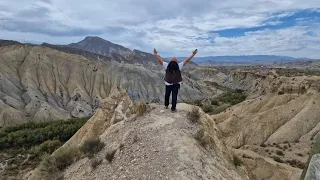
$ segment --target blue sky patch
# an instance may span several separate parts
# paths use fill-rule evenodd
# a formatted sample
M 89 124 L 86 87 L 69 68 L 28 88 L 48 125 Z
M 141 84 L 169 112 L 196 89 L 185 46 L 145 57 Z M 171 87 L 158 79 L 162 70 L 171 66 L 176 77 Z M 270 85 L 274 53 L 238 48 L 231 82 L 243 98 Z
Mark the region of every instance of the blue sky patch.
M 282 12 L 276 13 L 271 15 L 272 17 L 265 21 L 261 23 L 262 25 L 257 27 L 247 28 L 239 28 L 227 29 L 216 31 L 212 31 L 212 33 L 217 33 L 222 37 L 237 37 L 244 36 L 246 32 L 252 32 L 259 31 L 267 29 L 275 30 L 279 29 L 286 28 L 298 25 L 305 26 L 310 26 L 316 22 L 320 22 L 320 9 L 310 9 L 306 10 L 297 10 L 292 13 L 289 12 L 288 16 L 281 17 L 280 15 L 286 12 Z M 308 32 L 308 35 L 313 35 L 313 32 Z

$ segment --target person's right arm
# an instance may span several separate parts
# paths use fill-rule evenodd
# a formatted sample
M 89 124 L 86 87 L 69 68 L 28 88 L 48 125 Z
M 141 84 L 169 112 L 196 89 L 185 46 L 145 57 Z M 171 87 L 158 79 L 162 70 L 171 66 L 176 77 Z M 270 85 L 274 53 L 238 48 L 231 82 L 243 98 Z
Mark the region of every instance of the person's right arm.
M 154 47 L 154 54 L 156 58 L 161 65 L 163 65 L 163 60 L 158 54 L 158 53 Z

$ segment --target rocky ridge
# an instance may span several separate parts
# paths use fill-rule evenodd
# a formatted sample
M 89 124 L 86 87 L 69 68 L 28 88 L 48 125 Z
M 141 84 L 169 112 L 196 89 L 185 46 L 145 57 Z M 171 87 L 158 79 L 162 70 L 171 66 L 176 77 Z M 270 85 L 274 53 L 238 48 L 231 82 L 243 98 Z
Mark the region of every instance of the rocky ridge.
M 62 148 L 79 147 L 84 142 L 90 138 L 95 137 L 99 137 L 105 146 L 94 158 L 103 160 L 96 168 L 91 168 L 91 159 L 86 157 L 74 163 L 64 171 L 64 179 L 213 179 L 231 180 L 235 179 L 239 180 L 252 179 L 255 177 L 243 166 L 236 168 L 232 161 L 232 154 L 220 139 L 221 139 L 219 131 L 215 123 L 210 117 L 199 110 L 202 115 L 198 124 L 191 123 L 188 119 L 187 113 L 192 106 L 187 104 L 178 104 L 179 111 L 176 113 L 167 113 L 161 105 L 151 104 L 144 115 L 140 116 L 131 113 L 132 103 L 130 99 L 126 94 L 124 90 L 118 89 L 113 89 L 112 95 L 103 101 L 101 108 L 97 112 Z M 36 170 L 28 175 L 30 180 L 41 179 L 41 173 Z M 112 163 L 105 159 L 106 152 L 115 151 Z M 200 141 L 196 140 L 195 136 L 199 130 L 204 132 L 200 137 Z

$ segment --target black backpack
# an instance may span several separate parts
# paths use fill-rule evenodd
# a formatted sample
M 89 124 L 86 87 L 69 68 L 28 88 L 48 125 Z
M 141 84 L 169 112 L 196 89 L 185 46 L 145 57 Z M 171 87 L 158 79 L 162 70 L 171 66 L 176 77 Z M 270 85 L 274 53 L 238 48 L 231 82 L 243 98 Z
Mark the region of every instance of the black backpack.
M 172 84 L 177 84 L 182 81 L 181 71 L 180 71 L 178 63 L 175 61 L 170 61 L 170 62 L 167 67 L 165 77 L 165 81 Z

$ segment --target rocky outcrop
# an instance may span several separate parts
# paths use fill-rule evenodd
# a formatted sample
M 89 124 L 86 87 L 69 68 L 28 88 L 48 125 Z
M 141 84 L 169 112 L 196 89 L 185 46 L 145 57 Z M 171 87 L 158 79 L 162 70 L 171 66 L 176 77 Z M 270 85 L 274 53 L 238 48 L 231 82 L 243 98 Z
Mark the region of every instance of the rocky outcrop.
M 163 71 L 158 68 L 152 68 L 125 63 L 120 63 L 113 61 L 102 61 L 90 59 L 83 56 L 67 53 L 40 46 L 35 46 L 16 44 L 18 45 L 5 46 L 0 48 L 0 107 L 0 127 L 15 124 L 19 124 L 28 120 L 39 121 L 49 121 L 57 119 L 65 119 L 73 117 L 81 117 L 93 115 L 103 99 L 107 98 L 113 87 L 120 86 L 127 91 L 132 100 L 143 99 L 147 101 L 151 101 L 155 99 L 159 102 L 163 102 L 165 88 L 163 80 Z M 185 77 L 179 93 L 179 101 L 198 99 L 212 94 L 211 88 L 189 78 Z M 10 113 L 10 119 L 7 118 Z
M 312 156 L 308 169 L 306 173 L 306 175 L 304 179 L 305 180 L 320 180 L 320 154 L 316 154 Z

